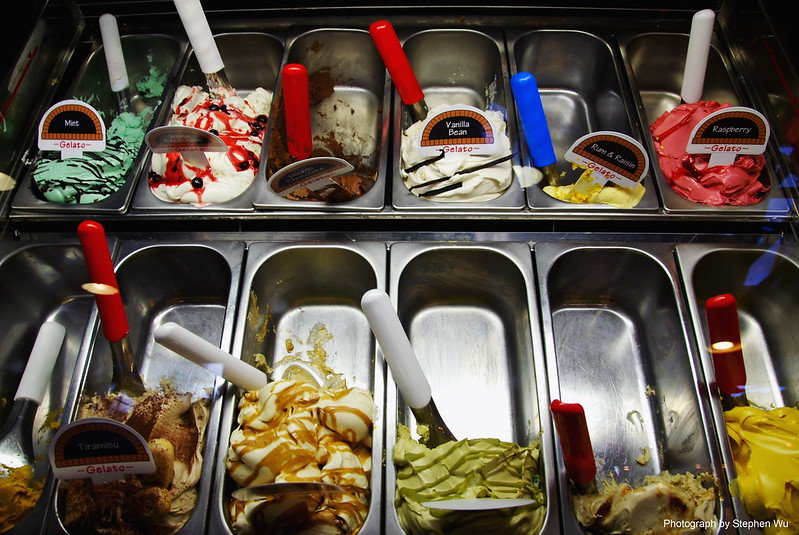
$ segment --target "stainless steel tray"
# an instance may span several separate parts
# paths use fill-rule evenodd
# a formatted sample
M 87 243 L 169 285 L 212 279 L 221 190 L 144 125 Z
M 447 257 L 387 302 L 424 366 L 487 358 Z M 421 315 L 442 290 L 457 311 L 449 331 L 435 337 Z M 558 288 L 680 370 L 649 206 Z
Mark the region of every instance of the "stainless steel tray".
M 431 387 L 436 406 L 456 438 L 496 438 L 526 446 L 539 436 L 541 440 L 540 468 L 546 504 L 546 515 L 541 533 L 560 533 L 551 425 L 548 415 L 549 401 L 538 316 L 530 246 L 526 243 L 437 244 L 421 243 L 392 243 L 391 254 L 389 293 Z M 402 399 L 389 371 L 386 388 L 385 534 L 403 534 L 394 505 L 396 472 L 391 459 L 397 435 L 397 424 L 405 424 L 415 433 L 415 419 Z

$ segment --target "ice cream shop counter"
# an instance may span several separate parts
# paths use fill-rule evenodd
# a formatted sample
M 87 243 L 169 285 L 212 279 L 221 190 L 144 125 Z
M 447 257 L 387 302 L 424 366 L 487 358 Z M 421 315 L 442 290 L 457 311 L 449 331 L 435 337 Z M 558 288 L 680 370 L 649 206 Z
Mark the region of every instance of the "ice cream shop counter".
M 579 534 L 626 533 L 799 534 L 799 365 L 794 357 L 799 345 L 799 246 L 796 241 L 799 93 L 794 42 L 785 39 L 779 14 L 744 0 L 652 7 L 645 3 L 529 5 L 251 7 L 247 1 L 158 0 L 153 2 L 50 2 L 30 18 L 2 89 L 0 284 L 0 428 L 0 534 L 210 534 L 304 533 L 416 535 L 442 533 Z

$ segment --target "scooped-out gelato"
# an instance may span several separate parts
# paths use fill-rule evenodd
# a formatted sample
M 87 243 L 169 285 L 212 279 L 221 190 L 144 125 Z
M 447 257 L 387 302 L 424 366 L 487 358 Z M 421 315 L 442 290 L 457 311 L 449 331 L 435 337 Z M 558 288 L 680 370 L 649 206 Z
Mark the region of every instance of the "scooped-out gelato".
M 370 119 L 364 116 L 363 109 L 335 97 L 335 81 L 332 77 L 330 67 L 324 67 L 308 74 L 308 78 L 313 148 L 309 157 L 333 157 L 341 159 L 353 166 L 353 170 L 330 178 L 336 183 L 332 187 L 316 191 L 303 187 L 289 194 L 287 198 L 300 201 L 346 202 L 361 196 L 374 184 L 378 172 L 371 159 L 378 150 L 378 141 L 372 129 L 364 126 Z M 299 161 L 288 152 L 285 111 L 282 98 L 275 107 L 270 136 L 267 179 L 284 167 Z
M 733 483 L 732 494 L 737 491 L 750 515 L 756 519 L 768 522 L 768 526 L 763 531 L 769 535 L 795 533 L 799 532 L 799 410 L 792 407 L 784 407 L 767 411 L 751 406 L 741 406 L 724 412 L 726 428 L 737 476 Z
M 700 101 L 682 104 L 658 118 L 650 128 L 657 153 L 660 167 L 667 182 L 674 191 L 688 200 L 706 205 L 719 206 L 729 205 L 740 206 L 752 205 L 761 201 L 771 188 L 767 178 L 761 176 L 765 163 L 765 158 L 762 154 L 756 155 L 738 155 L 731 166 L 709 166 L 710 155 L 704 154 L 689 154 L 686 149 L 693 128 L 713 112 L 730 106 L 729 104 L 712 101 Z
M 202 452 L 209 411 L 205 400 L 193 401 L 190 394 L 148 392 L 135 400 L 132 409 L 128 410 L 129 403 L 115 394 L 93 397 L 81 405 L 79 417 L 103 417 L 121 421 L 139 433 L 148 441 L 156 466 L 155 473 L 128 475 L 121 479 L 94 484 L 90 479 L 76 479 L 65 482 L 64 507 L 61 517 L 64 525 L 70 533 L 115 533 L 151 535 L 165 535 L 175 533 L 187 522 L 197 504 L 198 494 L 196 487 L 202 471 Z
M 7 475 L 0 479 L 0 533 L 8 531 L 21 522 L 36 505 L 43 489 L 43 481 L 35 477 L 31 466 L 26 465 L 14 468 L 3 467 L 3 471 L 8 471 Z
M 713 475 L 706 473 L 695 475 L 691 473 L 677 474 L 664 473 L 647 476 L 642 485 L 634 487 L 626 483 L 618 483 L 612 478 L 603 482 L 601 494 L 575 494 L 572 500 L 575 516 L 588 534 L 648 534 L 715 533 L 719 523 L 715 513 L 718 496 L 717 484 Z
M 560 186 L 544 186 L 543 191 L 550 196 L 556 199 L 567 202 L 581 204 L 605 204 L 614 206 L 618 208 L 631 208 L 636 206 L 641 200 L 646 192 L 645 188 L 641 183 L 637 184 L 635 188 L 631 189 L 618 186 L 612 183 L 606 183 L 600 187 L 592 188 L 584 195 L 571 194 L 575 188 L 575 184 Z M 592 172 L 589 170 L 585 170 L 583 176 Z
M 141 149 L 146 131 L 152 118 L 153 110 L 150 106 L 134 112 L 126 111 L 115 116 L 106 131 L 106 149 L 98 152 L 84 152 L 80 157 L 61 159 L 59 153 L 53 152 L 42 153 L 41 158 L 35 162 L 32 173 L 32 187 L 37 196 L 49 202 L 65 204 L 91 204 L 106 199 L 121 188 L 129 180 L 128 174 Z M 148 75 L 136 83 L 141 98 L 158 99 L 163 92 L 166 75 L 158 72 L 155 67 L 151 67 Z
M 299 481 L 332 483 L 341 486 L 343 493 L 295 496 L 283 495 L 244 501 L 232 499 L 229 505 L 232 528 L 236 533 L 324 533 L 339 534 L 356 533 L 365 520 L 369 509 L 370 495 L 372 417 L 376 408 L 370 392 L 359 388 L 328 390 L 301 381 L 280 380 L 269 383 L 259 390 L 245 392 L 239 400 L 238 426 L 231 435 L 226 464 L 229 476 L 240 486 Z
M 152 155 L 151 166 L 148 179 L 151 191 L 158 199 L 168 203 L 182 203 L 200 206 L 232 200 L 244 193 L 253 182 L 258 169 L 268 114 L 271 103 L 271 95 L 264 89 L 260 87 L 243 97 L 234 92 L 213 96 L 198 86 L 180 86 L 176 91 L 171 107 L 172 113 L 167 125 L 192 127 L 210 132 L 220 137 L 228 148 L 227 152 L 206 152 L 209 165 L 201 165 L 194 161 L 189 161 L 179 153 L 157 153 Z
M 477 154 L 470 152 L 450 152 L 437 159 L 421 154 L 419 140 L 425 121 L 417 121 L 403 132 L 401 138 L 401 166 L 400 171 L 403 182 L 415 195 L 437 202 L 485 202 L 496 198 L 503 194 L 511 184 L 513 179 L 512 162 L 510 158 L 512 153 L 505 119 L 499 111 L 487 110 L 482 112 L 489 121 L 497 147 L 496 154 Z M 436 116 L 448 106 L 439 106 L 428 111 L 428 117 Z
M 407 426 L 399 425 L 397 441 L 394 446 L 392 459 L 396 469 L 396 489 L 394 503 L 401 527 L 409 534 L 441 534 L 445 533 L 474 534 L 496 533 L 511 534 L 534 534 L 540 531 L 546 514 L 545 501 L 539 469 L 540 446 L 538 442 L 526 447 L 492 438 L 470 439 L 448 442 L 431 448 L 413 439 Z M 456 499 L 463 498 L 533 498 L 534 504 L 513 508 L 468 512 L 431 509 L 421 504 L 426 501 Z

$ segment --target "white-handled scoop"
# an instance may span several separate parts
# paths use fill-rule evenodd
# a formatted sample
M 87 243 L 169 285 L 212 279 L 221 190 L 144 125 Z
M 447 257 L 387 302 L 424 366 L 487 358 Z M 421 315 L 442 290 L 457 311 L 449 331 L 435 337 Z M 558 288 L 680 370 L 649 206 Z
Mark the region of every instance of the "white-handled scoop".
M 430 434 L 428 444 L 432 447 L 456 439 L 444 422 L 434 404 L 430 385 L 420 365 L 407 336 L 388 295 L 383 290 L 373 289 L 368 291 L 362 296 L 361 305 L 390 369 L 395 382 L 403 398 L 411 409 L 418 422 L 429 426 Z
M 120 111 L 125 112 L 131 111 L 138 113 L 145 109 L 147 105 L 139 95 L 131 97 L 129 80 L 116 17 L 108 12 L 99 17 L 99 23 L 110 84 L 113 92 L 117 95 Z
M 710 9 L 704 9 L 694 14 L 691 26 L 681 89 L 681 98 L 684 103 L 694 103 L 701 100 L 704 84 L 707 64 L 715 19 L 715 12 Z
M 33 422 L 37 408 L 43 400 L 47 385 L 51 378 L 53 368 L 61 349 L 66 332 L 63 326 L 54 322 L 45 322 L 40 328 L 18 387 L 11 412 L 0 434 L 0 480 L 8 476 L 11 470 L 25 465 L 34 466 L 33 442 Z
M 181 20 L 201 69 L 205 75 L 209 91 L 214 96 L 219 96 L 233 91 L 225 73 L 225 67 L 201 4 L 199 0 L 173 0 Z
M 247 390 L 258 390 L 267 383 L 267 377 L 265 373 L 237 358 L 199 336 L 172 322 L 168 322 L 159 326 L 154 333 L 155 341 L 185 358 L 205 368 L 241 388 Z

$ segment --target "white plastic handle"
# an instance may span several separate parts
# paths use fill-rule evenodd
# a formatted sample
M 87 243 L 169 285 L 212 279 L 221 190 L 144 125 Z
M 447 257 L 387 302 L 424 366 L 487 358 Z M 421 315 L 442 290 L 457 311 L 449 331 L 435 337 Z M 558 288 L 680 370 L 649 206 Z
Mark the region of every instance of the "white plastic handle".
M 694 14 L 691 27 L 681 90 L 681 97 L 684 102 L 691 103 L 699 101 L 702 95 L 715 18 L 715 12 L 710 9 L 705 9 Z
M 99 21 L 100 29 L 111 88 L 113 92 L 118 92 L 129 87 L 129 81 L 122 49 L 120 36 L 116 18 L 111 14 L 107 13 L 100 16 Z
M 395 382 L 406 403 L 412 408 L 419 409 L 429 404 L 431 400 L 431 387 L 420 365 L 402 325 L 388 295 L 384 291 L 377 289 L 368 290 L 362 297 L 361 305 L 388 364 Z
M 172 322 L 168 322 L 158 327 L 154 333 L 155 340 L 160 344 L 189 360 L 204 367 L 215 374 L 224 378 L 240 388 L 247 390 L 258 390 L 267 383 L 267 377 L 265 373 L 237 358 L 199 336 Z
M 14 399 L 28 399 L 33 401 L 38 405 L 42 402 L 47 385 L 51 378 L 53 368 L 61 349 L 66 333 L 65 327 L 52 321 L 47 321 L 40 328 L 30 354 Z
M 173 0 L 178 12 L 202 71 L 206 74 L 211 74 L 224 70 L 224 64 L 217 47 L 204 12 L 199 0 Z

